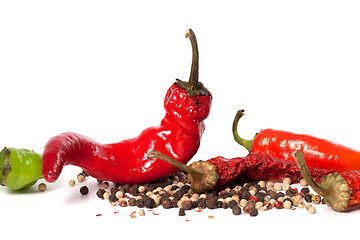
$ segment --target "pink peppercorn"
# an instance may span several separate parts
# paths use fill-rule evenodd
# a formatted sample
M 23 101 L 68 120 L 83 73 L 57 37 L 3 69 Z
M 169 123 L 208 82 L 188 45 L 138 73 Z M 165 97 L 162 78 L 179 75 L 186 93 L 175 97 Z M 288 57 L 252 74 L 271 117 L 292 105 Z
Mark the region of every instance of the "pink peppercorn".
M 256 196 L 255 196 L 250 196 L 248 200 L 254 200 L 256 203 L 258 200 Z
M 279 201 L 277 201 L 274 203 L 274 207 L 277 209 L 282 209 L 283 207 L 283 202 Z

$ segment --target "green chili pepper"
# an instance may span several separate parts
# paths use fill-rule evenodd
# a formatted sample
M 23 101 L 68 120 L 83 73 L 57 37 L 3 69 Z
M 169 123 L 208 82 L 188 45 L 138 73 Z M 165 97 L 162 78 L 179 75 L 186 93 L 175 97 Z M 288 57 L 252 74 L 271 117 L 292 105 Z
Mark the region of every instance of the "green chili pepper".
M 36 183 L 37 180 L 43 178 L 42 169 L 42 155 L 26 149 L 4 148 L 0 153 L 0 184 L 9 188 L 15 190 L 26 188 L 31 186 Z

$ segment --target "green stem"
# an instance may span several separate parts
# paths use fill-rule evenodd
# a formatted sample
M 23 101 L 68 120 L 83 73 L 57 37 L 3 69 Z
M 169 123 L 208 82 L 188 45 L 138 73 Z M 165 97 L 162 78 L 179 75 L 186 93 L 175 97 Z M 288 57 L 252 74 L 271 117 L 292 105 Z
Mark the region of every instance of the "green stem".
M 247 140 L 240 137 L 238 133 L 238 128 L 237 130 L 238 123 L 240 119 L 245 113 L 245 111 L 243 110 L 239 110 L 236 115 L 234 119 L 232 128 L 233 134 L 233 136 L 236 142 L 245 148 L 246 148 L 250 153 L 253 140 Z

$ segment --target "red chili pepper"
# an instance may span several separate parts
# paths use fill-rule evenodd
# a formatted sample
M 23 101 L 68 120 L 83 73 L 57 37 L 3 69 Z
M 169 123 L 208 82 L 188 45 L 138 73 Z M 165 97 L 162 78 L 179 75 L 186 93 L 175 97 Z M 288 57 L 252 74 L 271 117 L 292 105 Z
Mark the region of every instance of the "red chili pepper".
M 190 28 L 185 35 L 191 41 L 193 57 L 189 82 L 179 80 L 170 87 L 165 96 L 164 105 L 166 113 L 159 126 L 150 127 L 141 132 L 137 137 L 112 144 L 100 144 L 85 136 L 75 133 L 64 133 L 50 139 L 45 147 L 43 155 L 43 176 L 49 182 L 55 181 L 61 173 L 63 166 L 69 164 L 81 167 L 91 176 L 98 179 L 110 181 L 121 184 L 134 184 L 154 181 L 172 174 L 178 171 L 175 167 L 156 159 L 147 159 L 147 153 L 152 149 L 158 149 L 171 156 L 182 163 L 187 163 L 198 150 L 201 136 L 205 129 L 204 121 L 207 117 L 211 107 L 212 95 L 198 80 L 198 51 L 196 38 L 194 33 Z
M 315 191 L 319 194 L 323 196 L 325 203 L 331 207 L 335 210 L 340 212 L 352 207 L 359 206 L 360 204 L 360 172 L 356 170 L 340 171 L 326 175 L 319 185 L 317 184 L 311 176 L 307 167 L 303 153 L 300 151 L 296 151 L 294 155 L 303 177 Z
M 294 151 L 298 150 L 302 151 L 308 161 L 308 165 L 312 167 L 317 167 L 323 169 L 338 170 L 342 171 L 351 170 L 360 170 L 360 152 L 333 142 L 324 139 L 320 139 L 309 135 L 301 134 L 297 134 L 285 131 L 269 129 L 262 130 L 251 140 L 246 140 L 240 137 L 237 131 L 238 120 L 244 115 L 244 110 L 237 111 L 237 113 L 233 123 L 233 133 L 235 141 L 246 148 L 250 152 L 260 152 L 268 154 L 278 158 L 295 162 L 293 155 Z
M 169 163 L 189 173 L 188 178 L 194 191 L 201 193 L 226 184 L 236 179 L 240 179 L 248 181 L 256 180 L 277 181 L 287 177 L 291 179 L 293 183 L 298 182 L 302 176 L 297 164 L 281 159 L 274 158 L 270 155 L 261 153 L 250 153 L 245 157 L 241 157 L 228 159 L 220 156 L 204 161 L 195 161 L 188 166 L 178 162 L 163 154 L 157 151 L 153 150 L 149 152 L 148 157 L 160 159 Z M 318 182 L 324 176 L 335 171 L 331 170 L 326 170 L 315 168 L 311 168 L 311 174 Z

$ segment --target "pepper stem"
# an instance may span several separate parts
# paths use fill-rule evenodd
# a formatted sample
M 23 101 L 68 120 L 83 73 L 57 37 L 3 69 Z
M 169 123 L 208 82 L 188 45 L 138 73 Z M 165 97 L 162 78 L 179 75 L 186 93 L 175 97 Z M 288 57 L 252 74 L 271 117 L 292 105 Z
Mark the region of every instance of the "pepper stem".
M 334 173 L 326 175 L 322 181 L 321 181 L 320 185 L 315 182 L 311 175 L 307 166 L 302 151 L 296 151 L 292 154 L 296 160 L 298 166 L 303 177 L 313 189 L 317 193 L 323 197 L 327 205 L 334 209 L 334 210 L 339 212 L 344 211 L 347 207 L 351 192 L 347 183 L 345 179 L 341 176 L 339 172 Z
M 150 150 L 147 156 L 149 158 L 156 158 L 166 162 L 175 166 L 189 174 L 188 179 L 191 184 L 192 189 L 196 192 L 202 193 L 215 187 L 216 183 L 219 178 L 214 165 L 206 161 L 197 161 L 188 166 L 169 157 L 162 153 L 155 150 Z
M 244 139 L 239 136 L 237 126 L 238 128 L 238 123 L 241 117 L 245 114 L 245 110 L 242 109 L 238 111 L 234 119 L 232 129 L 233 132 L 233 136 L 236 142 L 245 148 L 246 148 L 250 153 L 253 140 L 248 140 Z
M 211 95 L 211 93 L 204 87 L 202 83 L 198 81 L 199 63 L 199 55 L 196 37 L 195 34 L 192 29 L 187 29 L 185 37 L 189 38 L 192 46 L 192 59 L 191 70 L 188 82 L 177 79 L 175 84 L 184 89 L 188 94 L 191 98 L 195 95 Z

